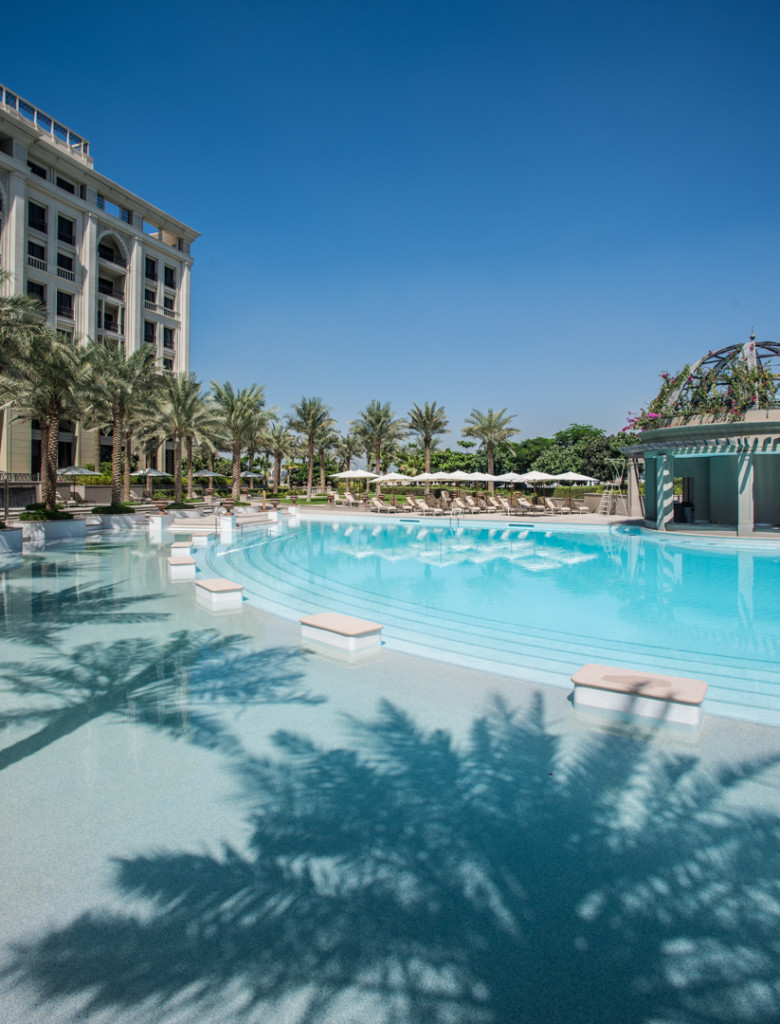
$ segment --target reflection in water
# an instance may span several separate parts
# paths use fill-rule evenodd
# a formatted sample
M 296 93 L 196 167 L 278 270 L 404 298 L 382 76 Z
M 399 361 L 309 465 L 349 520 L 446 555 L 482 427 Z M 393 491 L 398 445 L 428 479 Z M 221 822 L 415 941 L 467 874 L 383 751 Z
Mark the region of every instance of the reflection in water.
M 246 539 L 224 560 L 229 571 L 256 600 L 291 615 L 328 608 L 384 622 L 386 639 L 423 646 L 446 661 L 467 658 L 528 678 L 567 684 L 572 673 L 589 661 L 705 678 L 715 689 L 711 697 L 780 714 L 777 664 L 780 660 L 780 562 L 773 544 L 750 547 L 649 535 L 632 528 L 608 528 L 482 525 L 382 520 L 350 525 L 307 521 L 275 538 Z

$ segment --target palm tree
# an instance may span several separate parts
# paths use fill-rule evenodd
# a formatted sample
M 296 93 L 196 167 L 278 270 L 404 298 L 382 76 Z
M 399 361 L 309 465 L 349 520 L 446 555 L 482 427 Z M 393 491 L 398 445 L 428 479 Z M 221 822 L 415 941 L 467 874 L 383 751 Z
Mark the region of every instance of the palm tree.
M 254 384 L 247 388 L 237 390 L 227 381 L 223 386 L 212 380 L 211 385 L 213 398 L 222 418 L 225 433 L 229 439 L 232 456 L 232 497 L 234 501 L 240 500 L 241 476 L 241 451 L 248 432 L 248 425 L 251 419 L 264 405 L 264 387 Z
M 111 505 L 118 505 L 122 497 L 122 448 L 125 441 L 125 425 L 130 417 L 148 398 L 155 375 L 154 354 L 146 347 L 126 357 L 123 345 L 93 343 L 85 349 L 89 370 L 89 401 L 86 421 L 89 426 L 109 426 L 112 434 Z M 125 450 L 125 473 L 126 489 L 129 493 L 129 464 L 130 450 Z
M 187 446 L 188 472 L 188 496 L 192 494 L 192 453 L 194 440 L 217 433 L 221 424 L 221 416 L 202 391 L 202 384 L 192 375 L 171 375 L 165 374 L 160 381 L 161 398 L 154 426 L 156 433 L 174 440 L 174 502 L 181 503 L 183 494 L 182 471 L 182 454 L 185 441 Z
M 363 451 L 364 447 L 363 443 L 357 435 L 351 431 L 346 434 L 339 436 L 334 445 L 334 453 L 339 463 L 341 471 L 349 471 L 351 468 L 351 462 L 353 458 L 357 458 Z
M 46 308 L 36 297 L 22 295 L 0 295 L 0 402 L 4 403 L 14 398 L 23 376 L 25 348 L 32 338 L 47 335 Z M 9 272 L 0 270 L 0 292 L 4 289 L 11 276 Z M 0 408 L 0 445 L 3 437 L 5 417 L 5 408 Z
M 431 452 L 438 444 L 438 436 L 448 432 L 448 421 L 444 407 L 438 407 L 436 402 L 431 403 L 425 402 L 422 408 L 415 403 L 409 413 L 409 430 L 417 435 L 424 447 L 425 459 L 424 470 L 427 475 L 431 473 Z M 425 486 L 426 498 L 430 493 L 430 483 L 426 481 Z
M 318 433 L 325 428 L 334 424 L 331 414 L 331 410 L 321 397 L 305 397 L 293 407 L 293 414 L 289 419 L 289 427 L 306 437 L 308 456 L 307 500 L 311 499 L 312 494 L 315 439 Z
M 325 466 L 328 451 L 332 450 L 335 443 L 339 436 L 330 423 L 319 430 L 315 436 L 315 447 L 318 457 L 320 473 L 320 490 L 324 493 L 326 487 Z
M 487 472 L 492 475 L 494 471 L 494 457 L 496 448 L 501 447 L 507 443 L 510 438 L 520 432 L 516 429 L 510 426 L 510 421 L 515 418 L 514 414 L 506 415 L 506 408 L 496 412 L 489 408 L 485 415 L 474 408 L 466 421 L 466 426 L 463 431 L 464 436 L 477 438 L 486 449 L 488 467 Z M 490 480 L 489 485 L 490 492 L 494 490 L 494 483 Z
M 19 413 L 25 418 L 39 420 L 41 433 L 41 478 L 43 499 L 48 509 L 56 509 L 56 477 L 58 457 L 59 422 L 63 419 L 78 419 L 82 415 L 84 404 L 84 389 L 88 374 L 87 365 L 87 351 L 67 334 L 54 335 L 50 332 L 36 332 L 27 338 L 21 354 L 14 357 L 15 397 Z
M 244 446 L 247 450 L 247 465 L 250 472 L 254 470 L 255 455 L 258 449 L 263 449 L 263 438 L 266 430 L 270 423 L 278 420 L 278 412 L 276 408 L 261 408 L 252 411 L 247 417 L 246 424 L 246 434 L 244 440 Z
M 261 444 L 270 454 L 274 460 L 273 482 L 272 487 L 274 493 L 278 493 L 281 485 L 281 473 L 282 461 L 289 455 L 294 439 L 292 433 L 286 424 L 277 420 L 267 427 L 261 436 Z
M 396 418 L 389 402 L 383 404 L 373 399 L 360 414 L 360 418 L 351 424 L 367 450 L 373 453 L 375 473 L 381 473 L 382 453 L 394 449 L 395 445 L 406 436 L 408 428 L 406 422 Z M 379 494 L 379 483 L 375 489 Z

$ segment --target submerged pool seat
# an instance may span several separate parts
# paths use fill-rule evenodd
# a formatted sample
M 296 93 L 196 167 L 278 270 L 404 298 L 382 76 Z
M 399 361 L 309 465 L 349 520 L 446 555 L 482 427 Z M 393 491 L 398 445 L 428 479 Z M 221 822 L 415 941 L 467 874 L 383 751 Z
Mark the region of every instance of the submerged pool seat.
M 624 721 L 644 720 L 646 724 L 669 724 L 689 730 L 698 730 L 702 719 L 702 706 L 708 687 L 705 681 L 598 664 L 586 664 L 571 677 L 574 687 L 574 706 L 578 709 L 595 710 Z

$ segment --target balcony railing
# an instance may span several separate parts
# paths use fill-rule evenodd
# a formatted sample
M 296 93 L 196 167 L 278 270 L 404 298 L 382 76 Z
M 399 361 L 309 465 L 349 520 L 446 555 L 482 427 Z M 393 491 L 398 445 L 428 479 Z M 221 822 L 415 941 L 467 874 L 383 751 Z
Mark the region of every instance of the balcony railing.
M 127 268 L 127 263 L 123 256 L 111 249 L 103 246 L 98 246 L 98 253 L 99 259 L 106 261 L 123 268 Z
M 47 265 L 46 261 L 30 255 L 27 255 L 27 262 L 28 266 L 32 267 L 39 270 L 46 271 L 47 269 Z
M 145 309 L 156 312 L 157 310 L 157 303 L 149 300 L 145 300 L 144 305 Z
M 120 300 L 124 300 L 124 290 L 112 286 L 98 285 L 98 293 L 104 296 L 116 298 Z
M 57 317 L 62 319 L 73 320 L 74 318 L 74 311 L 72 306 L 57 306 Z
M 71 281 L 75 281 L 75 274 L 74 272 L 61 267 L 57 267 L 57 275 L 66 280 Z

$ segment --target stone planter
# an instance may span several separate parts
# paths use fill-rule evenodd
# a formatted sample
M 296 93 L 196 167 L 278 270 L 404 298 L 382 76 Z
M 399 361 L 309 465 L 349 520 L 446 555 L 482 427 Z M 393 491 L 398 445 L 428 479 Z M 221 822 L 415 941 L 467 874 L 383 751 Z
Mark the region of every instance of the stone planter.
M 39 550 L 51 543 L 66 540 L 77 540 L 86 541 L 86 520 L 43 520 L 22 522 L 23 542 L 25 547 L 34 550 Z
M 23 529 L 17 527 L 7 528 L 0 531 L 0 555 L 7 553 L 21 553 L 22 549 L 23 535 Z
M 132 514 L 96 514 L 86 517 L 87 526 L 105 531 L 116 532 L 126 532 L 137 526 L 145 525 L 147 521 L 147 515 L 143 513 L 136 513 Z

